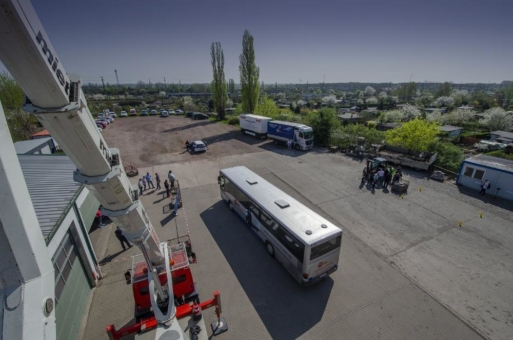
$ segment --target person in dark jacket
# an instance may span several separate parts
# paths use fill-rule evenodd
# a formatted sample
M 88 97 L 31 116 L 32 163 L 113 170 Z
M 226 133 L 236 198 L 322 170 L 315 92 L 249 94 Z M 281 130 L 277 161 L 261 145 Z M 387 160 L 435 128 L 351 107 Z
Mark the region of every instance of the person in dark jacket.
M 118 239 L 119 240 L 124 252 L 126 249 L 125 244 L 126 242 L 127 247 L 130 248 L 132 247 L 127 238 L 123 233 L 119 226 L 118 226 L 115 231 L 115 234 Z
M 385 170 L 384 182 L 383 183 L 383 188 L 387 188 L 390 183 L 391 179 L 392 179 L 392 175 L 391 171 L 387 168 Z
M 167 180 L 167 178 L 164 183 L 164 184 L 166 191 L 167 197 L 170 197 L 170 186 Z
M 160 179 L 160 175 L 159 177 L 158 173 L 155 173 L 155 177 L 157 185 L 156 188 L 158 190 L 162 189 L 161 188 L 160 181 L 161 183 Z

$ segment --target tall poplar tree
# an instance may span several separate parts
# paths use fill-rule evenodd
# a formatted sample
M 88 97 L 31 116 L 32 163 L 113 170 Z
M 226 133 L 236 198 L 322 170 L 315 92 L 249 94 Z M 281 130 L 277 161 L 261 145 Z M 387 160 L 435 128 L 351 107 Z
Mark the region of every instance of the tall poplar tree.
M 213 73 L 213 80 L 211 84 L 211 88 L 214 104 L 215 109 L 218 115 L 218 119 L 225 119 L 225 111 L 226 103 L 228 98 L 227 93 L 227 86 L 225 78 L 224 67 L 224 54 L 220 42 L 216 42 L 211 44 L 211 53 Z
M 242 53 L 240 56 L 240 67 L 239 65 L 241 84 L 241 93 L 242 95 L 241 102 L 244 112 L 253 113 L 257 105 L 260 91 L 259 76 L 259 69 L 255 63 L 255 52 L 253 43 L 254 39 L 250 34 L 248 30 L 245 30 L 243 37 L 243 46 Z

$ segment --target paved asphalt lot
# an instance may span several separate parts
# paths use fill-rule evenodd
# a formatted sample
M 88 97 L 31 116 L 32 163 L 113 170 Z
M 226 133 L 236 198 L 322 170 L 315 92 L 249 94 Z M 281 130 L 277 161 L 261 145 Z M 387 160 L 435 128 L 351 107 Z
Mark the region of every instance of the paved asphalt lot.
M 410 181 L 410 191 L 403 197 L 381 190 L 372 191 L 360 185 L 359 177 L 363 164 L 339 154 L 328 154 L 318 150 L 305 153 L 266 144 L 250 153 L 209 157 L 200 155 L 191 160 L 139 169 L 164 174 L 170 169 L 177 175 L 183 192 L 184 207 L 174 219 L 169 213 L 169 202 L 156 192 L 150 192 L 141 199 L 161 240 L 176 237 L 176 225 L 182 231 L 189 227 L 198 261 L 192 268 L 202 300 L 210 298 L 215 290 L 220 289 L 223 303 L 223 314 L 229 324 L 229 331 L 218 338 L 227 339 L 513 339 L 513 235 L 513 215 L 506 202 L 478 197 L 476 193 L 458 190 L 453 184 L 428 181 L 419 172 L 407 172 L 406 176 Z M 312 209 L 345 229 L 339 270 L 323 282 L 305 289 L 299 286 L 278 262 L 269 257 L 264 247 L 242 222 L 221 200 L 217 183 L 218 169 L 244 164 Z M 133 304 L 130 288 L 123 282 L 123 273 L 130 265 L 129 255 L 139 253 L 135 247 L 123 253 L 113 234 L 113 225 L 90 233 L 98 256 L 103 262 L 104 278 L 95 290 L 84 335 L 85 339 L 105 339 L 104 326 L 112 323 L 119 327 L 132 322 Z M 213 311 L 205 311 L 206 325 L 215 318 Z M 109 145 L 121 149 L 122 155 L 127 145 Z

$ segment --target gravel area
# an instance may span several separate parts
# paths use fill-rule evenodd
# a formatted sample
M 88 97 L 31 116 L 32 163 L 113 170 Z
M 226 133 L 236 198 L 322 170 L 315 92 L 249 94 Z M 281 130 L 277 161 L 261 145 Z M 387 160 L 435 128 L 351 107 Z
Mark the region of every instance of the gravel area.
M 260 140 L 248 135 L 242 135 L 237 127 L 208 120 L 192 120 L 183 116 L 172 116 L 165 118 L 154 116 L 146 116 L 144 117 L 134 117 L 118 118 L 103 131 L 103 135 L 109 147 L 114 147 L 120 150 L 124 165 L 133 165 L 140 167 L 191 161 L 198 159 L 216 159 L 220 157 L 263 151 L 261 147 L 269 143 L 268 141 Z M 208 151 L 200 154 L 188 154 L 183 143 L 187 140 L 191 141 L 198 140 L 205 140 L 208 144 Z

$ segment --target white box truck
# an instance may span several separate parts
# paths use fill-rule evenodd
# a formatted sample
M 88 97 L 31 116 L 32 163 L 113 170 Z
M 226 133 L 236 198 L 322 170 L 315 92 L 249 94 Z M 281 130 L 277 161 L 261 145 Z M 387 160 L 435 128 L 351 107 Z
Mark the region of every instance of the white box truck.
M 239 118 L 241 131 L 244 134 L 248 134 L 254 136 L 258 138 L 267 138 L 268 121 L 272 118 L 267 117 L 250 114 L 241 114 Z

